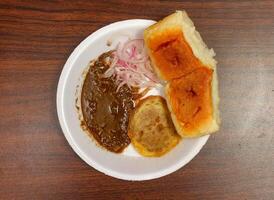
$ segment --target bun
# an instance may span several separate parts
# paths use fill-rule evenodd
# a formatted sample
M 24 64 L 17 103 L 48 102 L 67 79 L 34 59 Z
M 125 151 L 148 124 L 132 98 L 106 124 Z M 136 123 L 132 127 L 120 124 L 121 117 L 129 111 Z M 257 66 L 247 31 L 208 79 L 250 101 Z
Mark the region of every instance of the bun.
M 159 78 L 167 82 L 165 89 L 168 107 L 172 115 L 172 119 L 178 133 L 183 137 L 196 137 L 218 131 L 220 122 L 218 107 L 219 101 L 217 76 L 215 54 L 214 49 L 209 49 L 203 41 L 199 33 L 196 31 L 193 23 L 185 11 L 176 11 L 175 13 L 168 16 L 162 20 L 146 29 L 144 35 L 145 44 L 154 69 Z M 192 97 L 188 95 L 195 95 Z M 195 117 L 188 115 L 195 115 Z
M 217 131 L 219 129 L 219 125 L 218 119 L 214 117 L 217 115 L 216 110 L 214 110 L 214 104 L 217 103 L 213 101 L 212 95 L 217 95 L 212 92 L 212 86 L 213 70 L 208 68 L 200 68 L 180 78 L 172 80 L 165 86 L 165 91 L 168 107 L 171 112 L 171 116 L 176 129 L 178 133 L 183 137 L 197 137 Z

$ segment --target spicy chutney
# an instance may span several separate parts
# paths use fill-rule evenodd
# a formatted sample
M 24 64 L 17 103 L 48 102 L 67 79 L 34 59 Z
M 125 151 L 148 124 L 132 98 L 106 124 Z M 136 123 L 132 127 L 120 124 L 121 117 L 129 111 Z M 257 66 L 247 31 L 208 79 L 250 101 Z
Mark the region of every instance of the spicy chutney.
M 103 54 L 96 60 L 92 62 L 86 75 L 82 89 L 81 96 L 81 108 L 84 120 L 83 122 L 88 131 L 95 139 L 99 144 L 111 152 L 120 153 L 129 145 L 130 141 L 127 132 L 130 112 L 134 109 L 134 91 L 126 85 L 123 85 L 117 92 L 117 83 L 114 76 L 107 78 L 103 76 L 105 71 L 109 68 L 109 63 L 107 60 L 111 59 L 111 51 Z

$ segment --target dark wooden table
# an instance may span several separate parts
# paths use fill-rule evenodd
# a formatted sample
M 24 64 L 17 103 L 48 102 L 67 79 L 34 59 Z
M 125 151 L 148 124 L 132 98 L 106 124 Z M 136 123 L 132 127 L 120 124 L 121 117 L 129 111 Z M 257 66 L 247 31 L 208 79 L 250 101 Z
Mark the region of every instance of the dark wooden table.
M 241 199 L 274 199 L 274 1 L 212 1 L 153 1 L 143 0 L 131 1 L 127 0 L 121 1 L 24 1 L 0 0 L 0 199 L 148 199 Z M 56 112 L 56 91 L 59 75 L 67 58 L 80 41 L 99 28 L 113 22 L 126 19 L 141 18 L 158 20 L 177 9 L 186 9 L 208 45 L 214 48 L 217 54 L 221 104 L 222 127 L 220 131 L 211 137 L 198 156 L 185 167 L 170 175 L 159 179 L 142 182 L 127 182 L 103 175 L 83 162 L 72 150 L 65 139 L 59 125 Z

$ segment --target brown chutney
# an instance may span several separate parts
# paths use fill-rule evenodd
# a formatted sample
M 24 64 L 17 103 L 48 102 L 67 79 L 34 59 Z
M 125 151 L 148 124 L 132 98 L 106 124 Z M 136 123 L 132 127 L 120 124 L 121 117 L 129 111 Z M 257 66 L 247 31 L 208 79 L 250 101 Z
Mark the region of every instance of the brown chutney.
M 130 112 L 134 109 L 134 91 L 126 85 L 122 86 L 117 92 L 117 83 L 114 76 L 107 78 L 103 77 L 104 72 L 109 68 L 109 63 L 105 61 L 111 58 L 111 51 L 103 54 L 91 64 L 85 78 L 81 94 L 81 107 L 85 126 L 89 132 L 101 146 L 112 152 L 118 153 L 122 152 L 124 148 L 128 146 L 130 142 L 127 132 Z

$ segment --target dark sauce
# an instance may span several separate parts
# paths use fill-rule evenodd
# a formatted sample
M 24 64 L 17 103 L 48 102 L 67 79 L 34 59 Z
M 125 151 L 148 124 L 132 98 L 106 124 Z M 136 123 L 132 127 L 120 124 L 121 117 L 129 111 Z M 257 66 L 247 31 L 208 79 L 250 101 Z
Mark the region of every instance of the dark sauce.
M 111 52 L 108 52 L 101 55 L 96 61 L 92 63 L 87 74 L 82 88 L 81 99 L 81 108 L 82 110 L 85 128 L 91 133 L 98 143 L 109 151 L 117 153 L 121 152 L 129 145 L 130 141 L 127 132 L 130 112 L 133 110 L 136 91 L 125 85 L 123 86 L 117 91 L 117 85 L 115 77 L 105 78 L 103 76 L 104 72 L 109 68 L 109 64 L 105 61 L 111 57 Z

